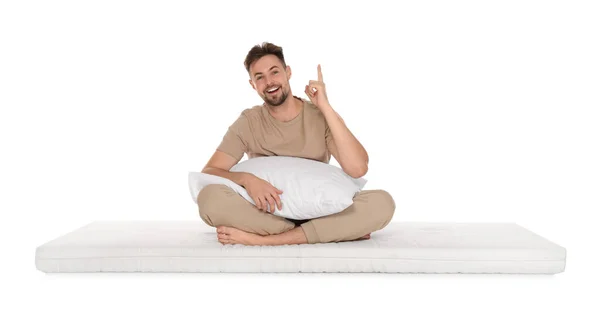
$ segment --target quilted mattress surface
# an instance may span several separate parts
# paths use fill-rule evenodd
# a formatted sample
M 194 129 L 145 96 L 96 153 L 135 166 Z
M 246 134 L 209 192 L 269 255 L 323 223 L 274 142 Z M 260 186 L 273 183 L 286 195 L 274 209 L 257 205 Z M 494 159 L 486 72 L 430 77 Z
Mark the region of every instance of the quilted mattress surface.
M 372 233 L 369 240 L 329 243 L 271 246 L 223 245 L 217 241 L 215 228 L 206 225 L 201 221 L 96 221 L 64 234 L 37 247 L 35 253 L 35 265 L 38 270 L 46 273 L 65 272 L 373 272 L 396 273 L 496 273 L 553 274 L 565 271 L 566 249 L 519 225 L 512 223 L 445 223 L 423 222 L 392 222 L 382 230 Z

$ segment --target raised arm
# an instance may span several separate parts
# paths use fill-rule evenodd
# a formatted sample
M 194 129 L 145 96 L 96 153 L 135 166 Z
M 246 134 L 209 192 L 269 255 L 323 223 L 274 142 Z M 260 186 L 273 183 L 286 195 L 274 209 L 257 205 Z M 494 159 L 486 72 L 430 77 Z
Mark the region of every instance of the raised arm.
M 320 65 L 317 66 L 318 75 L 318 80 L 310 80 L 308 85 L 306 85 L 305 92 L 310 99 L 320 110 L 323 114 L 325 118 L 329 128 L 326 135 L 327 139 L 327 144 L 330 151 L 345 172 L 352 177 L 357 178 L 364 176 L 368 170 L 369 157 L 365 149 L 348 128 L 339 114 L 331 106 L 327 98 L 326 89 Z

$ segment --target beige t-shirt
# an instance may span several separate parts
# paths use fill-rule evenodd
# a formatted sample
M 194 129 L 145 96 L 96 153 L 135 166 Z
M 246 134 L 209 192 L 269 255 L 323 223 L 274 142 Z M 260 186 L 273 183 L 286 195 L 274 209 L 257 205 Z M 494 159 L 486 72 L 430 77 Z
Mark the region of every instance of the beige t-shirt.
M 266 156 L 289 156 L 306 158 L 329 163 L 331 156 L 331 150 L 334 144 L 330 130 L 323 114 L 314 104 L 307 100 L 294 96 L 293 97 L 302 100 L 304 105 L 300 113 L 292 120 L 285 122 L 278 121 L 270 114 L 264 103 L 244 110 L 234 123 L 230 125 L 217 150 L 228 154 L 239 160 L 246 154 L 251 158 Z

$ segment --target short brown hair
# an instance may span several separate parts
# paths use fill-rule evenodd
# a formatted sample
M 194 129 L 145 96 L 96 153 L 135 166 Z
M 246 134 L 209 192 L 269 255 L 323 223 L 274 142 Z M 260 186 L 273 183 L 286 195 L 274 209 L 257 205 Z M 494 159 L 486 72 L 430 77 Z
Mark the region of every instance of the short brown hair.
M 279 46 L 268 42 L 264 42 L 260 45 L 254 45 L 248 53 L 245 59 L 244 64 L 246 69 L 250 74 L 250 65 L 257 60 L 263 57 L 263 56 L 271 54 L 276 56 L 283 64 L 284 68 L 286 67 L 285 58 L 284 60 L 283 49 Z

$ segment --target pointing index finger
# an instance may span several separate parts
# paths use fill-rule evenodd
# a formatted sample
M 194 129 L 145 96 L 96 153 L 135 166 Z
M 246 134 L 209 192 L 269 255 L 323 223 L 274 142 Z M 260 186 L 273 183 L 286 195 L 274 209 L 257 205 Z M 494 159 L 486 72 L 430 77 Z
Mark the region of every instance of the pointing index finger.
M 323 82 L 323 76 L 321 70 L 321 66 L 319 63 L 318 68 L 318 81 Z

